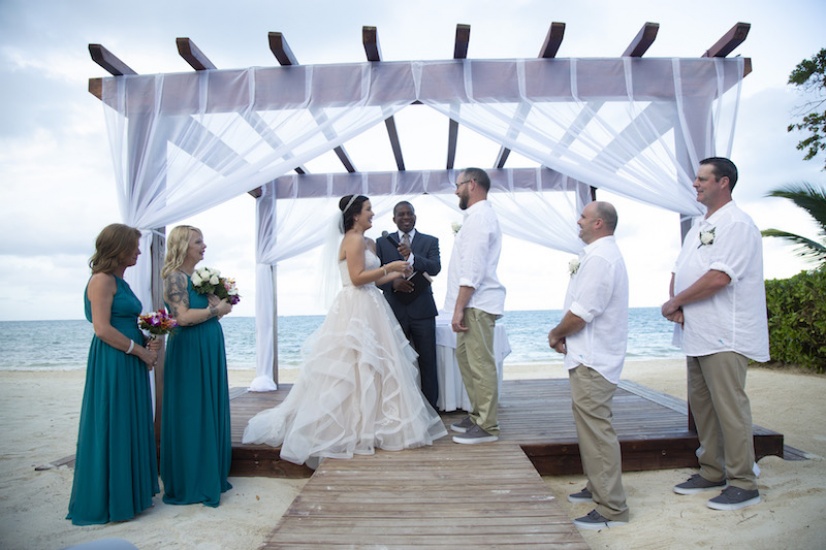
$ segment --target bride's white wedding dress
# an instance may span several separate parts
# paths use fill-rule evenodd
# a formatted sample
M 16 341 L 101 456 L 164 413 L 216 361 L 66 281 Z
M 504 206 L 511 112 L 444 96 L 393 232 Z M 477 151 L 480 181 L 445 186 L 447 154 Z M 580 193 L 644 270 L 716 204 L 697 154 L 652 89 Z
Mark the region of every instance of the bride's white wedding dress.
M 422 396 L 418 386 L 417 354 L 409 344 L 382 293 L 374 284 L 353 286 L 344 260 L 338 264 L 344 286 L 335 299 L 324 322 L 304 343 L 305 360 L 298 378 L 284 402 L 276 407 L 259 413 L 249 421 L 242 439 L 243 443 L 265 444 L 281 448 L 281 458 L 301 465 L 313 457 L 350 458 L 355 454 L 373 454 L 376 448 L 393 451 L 428 445 L 447 433 L 439 416 Z M 368 249 L 365 253 L 365 269 L 374 269 L 380 266 L 377 256 Z

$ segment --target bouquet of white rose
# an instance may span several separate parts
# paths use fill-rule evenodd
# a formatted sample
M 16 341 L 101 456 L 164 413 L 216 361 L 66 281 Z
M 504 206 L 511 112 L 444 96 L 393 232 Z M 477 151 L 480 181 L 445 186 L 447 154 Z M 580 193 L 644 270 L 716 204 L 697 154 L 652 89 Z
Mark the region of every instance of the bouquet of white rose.
M 191 278 L 193 289 L 200 294 L 214 294 L 221 299 L 225 299 L 234 305 L 240 302 L 240 296 L 234 279 L 230 278 L 222 277 L 219 270 L 207 267 L 202 267 L 194 271 Z

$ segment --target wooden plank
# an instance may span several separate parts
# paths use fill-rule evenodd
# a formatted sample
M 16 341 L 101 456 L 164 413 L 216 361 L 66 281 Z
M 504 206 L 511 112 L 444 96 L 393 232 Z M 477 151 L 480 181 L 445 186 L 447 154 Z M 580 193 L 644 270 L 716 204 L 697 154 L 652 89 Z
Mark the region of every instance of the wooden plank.
M 285 38 L 281 32 L 270 32 L 268 35 L 268 40 L 271 51 L 282 66 L 291 66 L 300 64 L 287 43 Z M 353 163 L 348 154 L 342 146 L 338 146 L 334 148 L 334 152 L 349 173 L 355 173 L 356 171 Z M 320 112 L 312 112 L 313 116 L 319 124 L 323 124 L 327 118 Z M 302 173 L 306 173 L 306 168 L 300 167 Z M 325 134 L 330 140 L 330 136 L 325 132 Z M 300 170 L 296 169 L 297 173 Z
M 362 40 L 368 62 L 381 62 L 381 52 L 376 27 L 365 26 L 362 30 Z M 404 171 L 405 167 L 399 137 L 394 118 L 392 115 L 385 120 L 385 124 L 398 171 Z
M 622 54 L 623 57 L 642 57 L 654 42 L 658 33 L 659 27 L 659 23 L 646 22 L 631 43 Z
M 700 57 L 726 57 L 747 38 L 751 25 L 748 23 L 738 22 Z
M 215 69 L 217 68 L 194 43 L 189 37 L 177 37 L 176 44 L 179 54 L 191 66 L 197 71 Z
M 466 59 L 469 47 L 470 33 L 471 28 L 470 25 L 462 24 L 457 24 L 455 34 L 453 59 Z
M 555 58 L 561 45 L 564 35 L 566 24 L 559 22 L 552 22 L 538 55 L 542 59 L 550 59 Z M 504 167 L 511 151 L 510 149 L 504 146 L 500 146 L 500 149 L 494 162 L 494 168 L 499 169 Z M 527 115 L 530 108 L 520 107 L 515 118 L 520 118 Z
M 137 75 L 138 73 L 133 70 L 116 56 L 100 44 L 89 44 L 88 47 L 93 60 L 113 76 L 130 75 Z
M 561 45 L 565 32 L 566 24 L 562 22 L 552 22 L 538 55 L 539 58 L 546 59 L 555 58 Z
M 570 387 L 567 379 L 545 379 L 541 380 L 510 380 L 504 382 L 501 396 L 499 417 L 502 428 L 499 441 L 491 446 L 519 445 L 540 473 L 546 475 L 576 474 L 581 472 L 577 435 L 570 406 Z M 686 429 L 686 407 L 683 401 L 627 381 L 622 381 L 614 397 L 614 426 L 620 440 L 624 471 L 636 471 L 696 466 L 697 436 Z M 308 476 L 310 471 L 281 461 L 277 449 L 264 446 L 243 446 L 239 441 L 248 419 L 260 410 L 274 406 L 285 398 L 291 386 L 283 384 L 277 392 L 241 394 L 232 401 L 233 461 L 233 475 L 271 475 Z M 755 425 L 754 430 L 755 451 L 758 457 L 774 455 L 783 457 L 786 452 L 782 435 Z M 462 410 L 441 415 L 445 425 L 458 421 L 466 414 Z M 473 450 L 463 446 L 461 456 L 454 459 L 459 463 L 473 462 Z M 448 436 L 436 442 L 433 448 L 459 448 Z M 423 462 L 430 460 L 430 455 L 423 451 L 415 455 L 416 459 Z M 789 452 L 792 457 L 806 454 Z
M 367 59 L 372 62 L 378 62 L 382 59 L 380 46 L 378 41 L 377 28 L 372 26 L 362 26 L 362 41 Z
M 268 32 L 268 42 L 271 51 L 282 66 L 299 65 L 298 61 L 295 55 L 294 55 L 282 33 L 278 32 Z
M 453 59 L 466 59 L 469 45 L 470 33 L 470 25 L 457 24 L 455 35 Z M 453 170 L 455 165 L 455 160 L 458 137 L 458 131 L 459 125 L 457 120 L 450 118 L 449 123 L 448 146 L 447 152 L 446 167 L 447 170 Z
M 432 447 L 396 452 L 378 452 L 372 456 L 357 456 L 350 460 L 324 460 L 274 530 L 263 548 L 310 547 L 474 548 L 503 546 L 587 548 L 586 543 L 517 445 L 463 447 L 437 444 Z

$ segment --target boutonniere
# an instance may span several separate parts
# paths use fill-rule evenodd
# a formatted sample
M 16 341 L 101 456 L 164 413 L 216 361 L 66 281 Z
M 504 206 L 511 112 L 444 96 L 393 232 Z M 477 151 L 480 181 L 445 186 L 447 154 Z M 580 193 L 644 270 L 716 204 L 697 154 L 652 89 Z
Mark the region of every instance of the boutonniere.
M 463 225 L 457 222 L 452 222 L 451 225 L 452 230 L 454 235 L 458 234 L 458 233 Z
M 570 275 L 572 276 L 576 274 L 580 266 L 580 261 L 578 257 L 574 258 L 570 261 L 568 266 Z
M 715 239 L 715 235 L 716 227 L 712 227 L 710 230 L 704 231 L 700 231 L 699 236 L 700 243 L 697 248 L 704 246 L 708 246 L 713 244 Z

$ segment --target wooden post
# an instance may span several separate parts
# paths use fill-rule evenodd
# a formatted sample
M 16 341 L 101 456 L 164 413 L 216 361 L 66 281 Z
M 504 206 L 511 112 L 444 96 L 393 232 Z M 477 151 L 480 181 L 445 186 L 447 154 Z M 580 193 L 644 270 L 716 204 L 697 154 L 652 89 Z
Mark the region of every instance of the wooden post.
M 164 262 L 165 250 L 165 226 L 153 231 L 151 250 L 152 273 L 151 278 L 151 286 L 153 310 L 164 307 L 163 294 L 163 283 L 161 275 L 161 270 Z M 155 382 L 155 431 L 156 443 L 160 451 L 162 403 L 164 383 L 165 338 L 162 338 L 156 366 L 153 370 Z
M 277 266 L 273 265 L 271 268 L 271 272 L 273 287 L 273 332 L 272 336 L 274 344 L 273 349 L 273 366 L 272 370 L 273 374 L 273 380 L 277 388 L 279 379 L 278 374 L 278 326 L 277 303 Z

